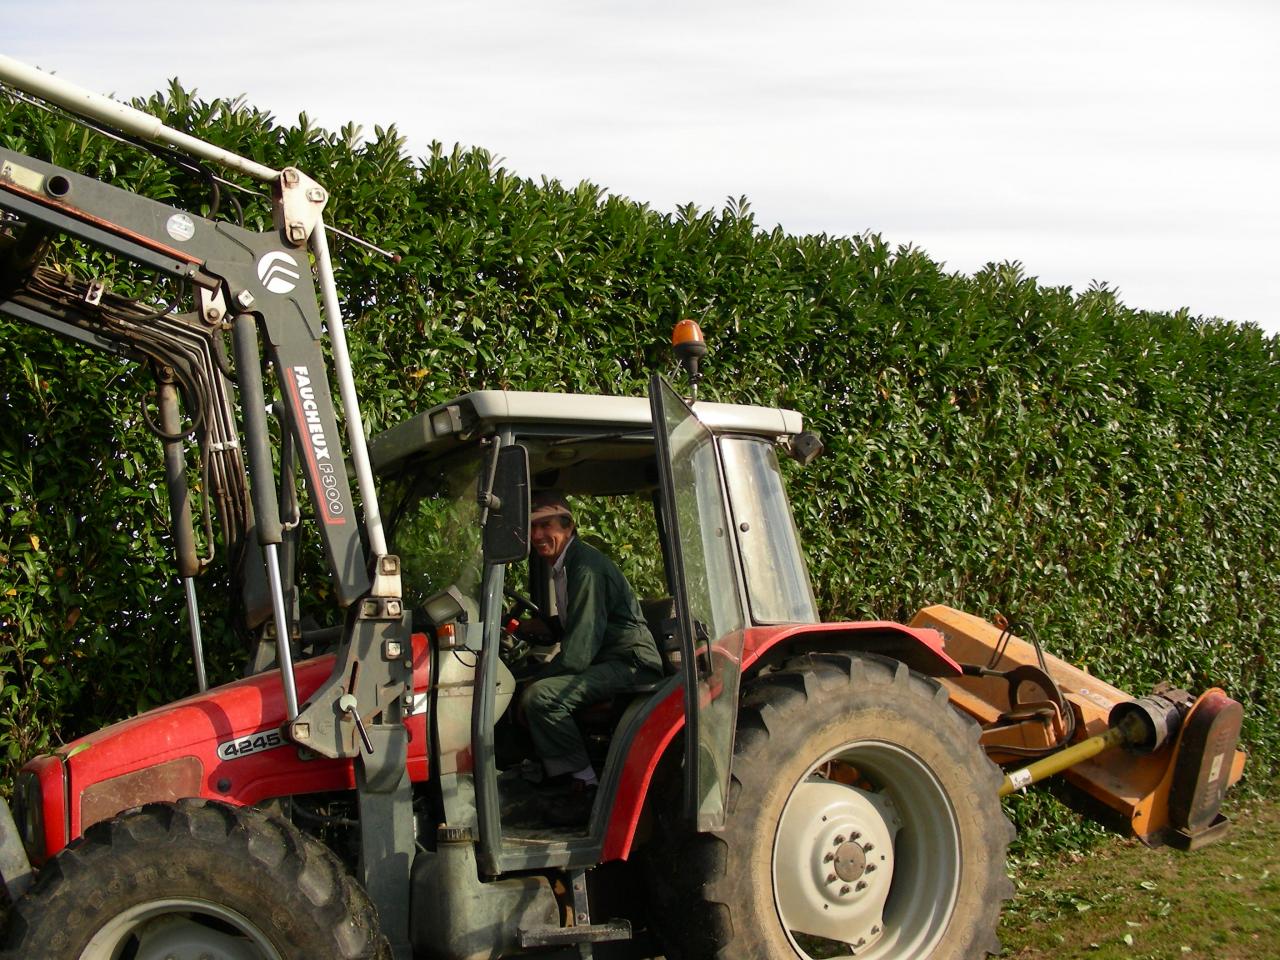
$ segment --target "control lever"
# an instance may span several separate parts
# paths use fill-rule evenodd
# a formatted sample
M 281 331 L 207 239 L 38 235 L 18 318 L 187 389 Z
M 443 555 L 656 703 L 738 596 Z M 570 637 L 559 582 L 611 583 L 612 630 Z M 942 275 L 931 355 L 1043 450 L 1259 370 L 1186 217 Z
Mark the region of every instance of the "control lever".
M 345 693 L 338 699 L 337 706 L 344 713 L 349 714 L 355 723 L 356 729 L 366 751 L 371 756 L 375 750 L 359 715 L 356 697 L 350 693 Z

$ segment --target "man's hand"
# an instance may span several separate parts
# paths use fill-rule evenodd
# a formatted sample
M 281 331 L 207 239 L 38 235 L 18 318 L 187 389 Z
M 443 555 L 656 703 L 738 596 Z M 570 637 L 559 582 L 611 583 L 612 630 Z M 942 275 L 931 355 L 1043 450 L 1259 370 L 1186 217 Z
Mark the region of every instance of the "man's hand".
M 549 646 L 555 642 L 553 634 L 549 626 L 540 617 L 533 617 L 520 622 L 516 632 L 519 637 L 534 646 Z

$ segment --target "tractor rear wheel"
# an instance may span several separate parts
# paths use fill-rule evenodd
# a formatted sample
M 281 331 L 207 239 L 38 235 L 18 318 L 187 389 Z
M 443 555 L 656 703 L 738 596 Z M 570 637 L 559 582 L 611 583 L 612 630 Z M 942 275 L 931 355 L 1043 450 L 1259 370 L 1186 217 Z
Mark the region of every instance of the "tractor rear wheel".
M 996 927 L 1002 902 L 1013 894 L 1005 869 L 1005 853 L 1014 833 L 997 800 L 1000 775 L 980 749 L 976 724 L 955 712 L 941 686 L 894 661 L 870 655 L 814 654 L 793 661 L 745 687 L 739 718 L 728 813 L 723 832 L 692 837 L 669 876 L 677 900 L 689 905 L 673 917 L 674 954 L 685 959 L 760 960 L 849 956 L 879 960 L 969 960 L 999 951 Z
M 151 804 L 95 826 L 42 869 L 38 882 L 16 905 L 9 921 L 6 956 L 35 960 L 311 960 L 386 960 L 390 954 L 366 895 L 326 847 L 284 822 L 253 809 L 192 800 L 169 804 Z

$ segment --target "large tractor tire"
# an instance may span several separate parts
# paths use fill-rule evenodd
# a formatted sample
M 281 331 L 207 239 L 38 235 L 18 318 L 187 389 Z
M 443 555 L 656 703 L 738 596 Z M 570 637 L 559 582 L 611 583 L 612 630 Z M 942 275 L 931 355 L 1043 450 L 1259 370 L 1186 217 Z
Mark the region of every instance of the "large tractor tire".
M 894 661 L 870 655 L 816 654 L 800 658 L 746 686 L 740 711 L 727 818 L 722 832 L 689 837 L 665 866 L 667 889 L 661 892 L 672 956 L 687 960 L 770 960 L 848 956 L 878 960 L 973 960 L 999 950 L 996 928 L 1002 903 L 1014 891 L 1005 871 L 1006 848 L 1015 834 L 998 801 L 1000 775 L 978 745 L 978 727 L 953 709 L 943 688 Z
M 199 801 L 181 801 L 176 804 L 152 804 L 95 826 L 45 866 L 36 885 L 17 903 L 9 922 L 6 957 L 28 960 L 369 960 L 388 960 L 390 953 L 368 898 L 328 849 L 287 823 L 256 810 Z

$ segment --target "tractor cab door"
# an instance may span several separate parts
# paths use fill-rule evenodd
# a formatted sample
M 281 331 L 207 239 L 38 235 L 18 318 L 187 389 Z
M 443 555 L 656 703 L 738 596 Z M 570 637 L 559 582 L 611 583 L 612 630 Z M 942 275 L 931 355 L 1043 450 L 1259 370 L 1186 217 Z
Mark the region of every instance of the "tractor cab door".
M 701 831 L 716 829 L 724 823 L 736 722 L 745 619 L 735 555 L 734 539 L 715 441 L 711 432 L 664 379 L 655 374 L 650 380 L 650 398 L 661 481 L 663 510 L 682 655 L 686 720 L 685 811 Z

